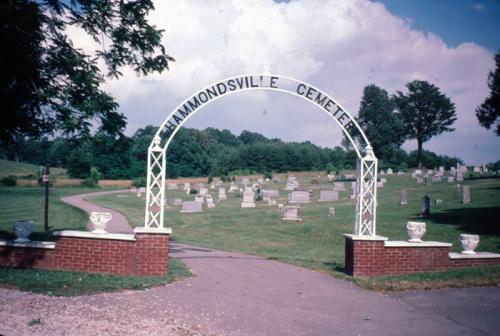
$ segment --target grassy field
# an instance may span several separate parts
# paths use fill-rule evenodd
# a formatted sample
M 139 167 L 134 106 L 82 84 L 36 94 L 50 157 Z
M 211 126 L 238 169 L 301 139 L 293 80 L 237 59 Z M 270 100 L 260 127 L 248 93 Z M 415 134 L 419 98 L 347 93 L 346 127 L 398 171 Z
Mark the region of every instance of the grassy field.
M 0 177 L 12 175 L 13 176 L 32 176 L 38 178 L 40 174 L 40 166 L 27 163 L 13 162 L 15 161 L 0 160 Z M 50 175 L 57 177 L 66 177 L 66 169 L 56 168 L 50 168 Z
M 283 222 L 276 206 L 272 207 L 258 201 L 256 209 L 240 209 L 241 198 L 237 198 L 235 194 L 227 193 L 228 200 L 199 214 L 181 214 L 177 208 L 167 208 L 165 225 L 173 228 L 173 239 L 206 247 L 242 252 L 267 257 L 326 272 L 344 278 L 344 240 L 343 233 L 352 233 L 354 228 L 354 200 L 349 199 L 349 189 L 340 193 L 341 199 L 335 202 L 317 202 L 320 186 L 327 187 L 326 177 L 322 176 L 320 185 L 310 183 L 311 178 L 318 174 L 297 178 L 304 190 L 313 190 L 315 196 L 311 204 L 303 205 L 301 209 L 302 222 Z M 458 239 L 459 233 L 477 233 L 481 235 L 481 241 L 476 251 L 500 252 L 500 226 L 497 221 L 500 214 L 500 179 L 484 179 L 466 180 L 464 184 L 470 185 L 472 202 L 466 206 L 461 203 L 461 195 L 455 183 L 436 182 L 431 185 L 417 185 L 410 176 L 386 176 L 388 183 L 382 188 L 378 189 L 379 200 L 377 226 L 377 234 L 385 236 L 392 240 L 408 240 L 404 224 L 409 220 L 419 220 L 420 199 L 426 194 L 432 199 L 431 217 L 425 220 L 427 224 L 427 232 L 423 240 L 450 242 L 454 244 L 450 251 L 461 251 Z M 126 197 L 119 197 L 115 195 L 99 196 L 91 199 L 95 202 L 117 210 L 125 214 L 134 226 L 143 226 L 144 216 L 144 199 L 130 194 Z M 188 196 L 181 190 L 167 190 L 169 204 L 174 198 L 193 199 L 194 195 Z M 280 198 L 277 203 L 286 203 L 288 193 L 283 191 L 284 181 L 278 184 L 266 185 L 266 188 L 280 189 Z M 399 205 L 400 189 L 408 189 L 408 205 L 404 206 Z M 335 218 L 327 219 L 328 207 L 335 207 Z M 492 282 L 500 284 L 500 272 L 497 272 Z M 444 272 L 439 281 L 442 283 L 447 274 L 453 277 L 452 273 Z M 442 199 L 444 203 L 437 205 L 433 204 L 435 199 Z M 426 281 L 414 276 L 416 282 Z M 483 274 L 475 274 L 479 279 Z M 350 183 L 346 183 L 346 187 L 350 188 Z
M 20 220 L 30 220 L 34 221 L 34 232 L 31 239 L 35 240 L 46 239 L 53 239 L 51 235 L 47 235 L 43 234 L 44 198 L 44 188 L 40 187 L 0 187 L 0 237 L 12 238 L 12 227 L 15 221 Z M 84 211 L 73 207 L 62 202 L 60 198 L 66 196 L 93 191 L 96 189 L 74 188 L 51 188 L 49 195 L 49 227 L 53 230 L 69 229 L 84 230 L 88 217 Z

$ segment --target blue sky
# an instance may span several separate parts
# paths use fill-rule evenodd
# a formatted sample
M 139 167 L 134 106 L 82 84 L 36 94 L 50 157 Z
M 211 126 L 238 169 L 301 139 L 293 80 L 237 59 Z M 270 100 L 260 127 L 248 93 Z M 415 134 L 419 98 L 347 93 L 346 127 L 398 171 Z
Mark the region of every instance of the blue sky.
M 449 45 L 455 47 L 464 42 L 474 42 L 489 49 L 492 53 L 500 49 L 500 1 L 496 0 L 484 0 L 480 1 L 468 0 L 380 0 L 390 12 L 396 15 L 409 20 L 413 28 L 425 31 L 430 31 L 439 36 Z
M 149 15 L 152 23 L 165 30 L 164 43 L 168 53 L 177 59 L 168 72 L 137 78 L 133 71 L 124 69 L 122 78 L 108 82 L 104 88 L 116 98 L 128 120 L 127 133 L 131 134 L 141 127 L 161 124 L 178 104 L 199 90 L 222 79 L 243 74 L 269 72 L 274 75 L 288 76 L 314 85 L 330 95 L 353 115 L 357 114 L 363 89 L 366 85 L 375 84 L 392 93 L 405 90 L 405 84 L 413 80 L 426 80 L 438 86 L 456 105 L 458 118 L 454 125 L 455 131 L 437 136 L 424 144 L 424 148 L 444 155 L 461 157 L 467 164 L 480 164 L 500 160 L 500 137 L 478 125 L 474 110 L 488 96 L 487 75 L 494 68 L 493 55 L 499 46 L 499 1 L 405 1 L 387 0 L 383 3 L 366 0 L 294 0 L 290 2 L 225 0 L 197 2 L 155 0 L 156 10 Z M 292 96 L 264 91 L 255 91 L 227 97 L 205 107 L 190 118 L 184 126 L 198 128 L 213 127 L 230 130 L 237 134 L 246 129 L 288 141 L 309 141 L 328 148 L 340 145 L 342 134 L 340 128 L 314 107 Z M 77 46 L 90 50 L 97 47 L 93 41 L 77 30 L 71 32 Z M 415 141 L 407 141 L 402 148 L 413 151 L 416 147 Z

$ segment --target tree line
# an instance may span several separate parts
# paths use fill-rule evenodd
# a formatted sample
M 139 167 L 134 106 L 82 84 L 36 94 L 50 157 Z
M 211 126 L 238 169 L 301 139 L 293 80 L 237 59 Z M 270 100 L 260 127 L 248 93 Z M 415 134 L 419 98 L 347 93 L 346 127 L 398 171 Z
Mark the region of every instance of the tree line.
M 171 178 L 180 177 L 211 176 L 224 176 L 257 173 L 268 174 L 292 171 L 334 171 L 356 168 L 356 154 L 354 150 L 342 147 L 324 148 L 308 142 L 285 142 L 279 139 L 270 139 L 259 133 L 244 131 L 238 136 L 227 130 L 208 128 L 201 130 L 186 128 L 181 128 L 173 140 L 167 152 L 167 176 Z M 76 178 L 88 178 L 93 170 L 97 170 L 101 178 L 114 179 L 133 179 L 145 176 L 147 167 L 147 150 L 158 128 L 151 126 L 147 126 L 136 131 L 131 137 L 124 136 L 114 137 L 100 132 L 79 142 L 65 138 L 56 138 L 51 140 L 46 137 L 35 141 L 24 140 L 19 146 L 0 146 L 0 158 L 11 160 L 17 160 L 42 165 L 48 164 L 55 167 L 67 168 L 69 176 Z M 400 148 L 391 152 L 391 159 L 381 161 L 380 168 L 406 169 L 415 166 L 416 152 L 407 153 Z M 442 165 L 450 167 L 461 160 L 423 151 L 423 161 L 425 166 L 434 167 Z

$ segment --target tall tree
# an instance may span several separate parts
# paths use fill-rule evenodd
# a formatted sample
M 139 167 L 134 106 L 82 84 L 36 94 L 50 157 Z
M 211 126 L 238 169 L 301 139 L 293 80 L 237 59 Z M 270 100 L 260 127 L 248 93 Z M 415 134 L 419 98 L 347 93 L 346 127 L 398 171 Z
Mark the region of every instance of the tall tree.
M 89 135 L 93 122 L 100 122 L 99 131 L 112 135 L 121 133 L 126 123 L 124 116 L 117 111 L 118 106 L 111 96 L 99 88 L 105 79 L 98 66 L 98 61 L 102 60 L 107 76 L 117 78 L 121 76 L 121 67 L 130 66 L 141 76 L 153 72 L 162 72 L 174 58 L 167 55 L 161 43 L 162 32 L 149 24 L 146 17 L 154 8 L 151 0 L 132 1 L 112 0 L 5 0 L 0 5 L 0 45 L 7 47 L 0 55 L 0 124 L 0 142 L 11 143 L 22 137 L 38 137 L 43 134 L 58 133 L 73 137 Z M 69 26 L 80 28 L 101 46 L 90 55 L 76 48 L 67 33 Z
M 444 132 L 450 132 L 454 130 L 450 126 L 457 120 L 455 106 L 448 97 L 440 92 L 439 88 L 425 81 L 416 80 L 406 84 L 409 93 L 397 92 L 394 97 L 397 109 L 405 126 L 405 132 L 407 139 L 417 139 L 417 165 L 420 169 L 422 165 L 422 145 L 433 137 Z
M 488 76 L 488 86 L 490 90 L 490 94 L 480 106 L 476 110 L 476 115 L 478 119 L 480 124 L 487 129 L 490 129 L 493 124 L 496 124 L 496 129 L 495 131 L 498 136 L 500 136 L 500 49 L 494 56 L 496 67 L 495 72 L 490 72 Z
M 386 90 L 372 84 L 365 87 L 361 101 L 360 108 L 356 119 L 365 133 L 373 148 L 377 158 L 388 161 L 395 149 L 399 148 L 405 139 L 404 128 L 403 124 L 398 116 L 395 112 L 395 102 L 389 96 Z

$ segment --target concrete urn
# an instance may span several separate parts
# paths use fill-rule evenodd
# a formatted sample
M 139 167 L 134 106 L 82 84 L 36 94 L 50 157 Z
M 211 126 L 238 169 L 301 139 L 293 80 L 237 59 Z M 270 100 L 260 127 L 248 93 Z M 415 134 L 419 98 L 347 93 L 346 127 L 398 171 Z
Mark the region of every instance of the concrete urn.
M 90 216 L 91 221 L 94 226 L 94 231 L 93 229 L 92 233 L 107 233 L 106 228 L 108 222 L 112 219 L 112 215 L 111 213 L 101 212 L 92 212 Z
M 33 230 L 33 221 L 30 221 L 25 220 L 21 221 L 16 221 L 14 225 L 14 232 L 17 238 L 14 242 L 21 243 L 27 243 L 31 241 L 31 240 L 27 238 L 30 236 Z
M 414 243 L 418 243 L 422 242 L 422 238 L 426 231 L 426 223 L 424 222 L 417 222 L 409 221 L 406 226 L 407 232 L 409 236 L 410 239 L 407 241 Z
M 480 240 L 479 235 L 471 234 L 460 234 L 459 239 L 463 249 L 462 254 L 471 255 L 475 254 L 476 253 L 474 250 L 477 246 L 478 245 Z

